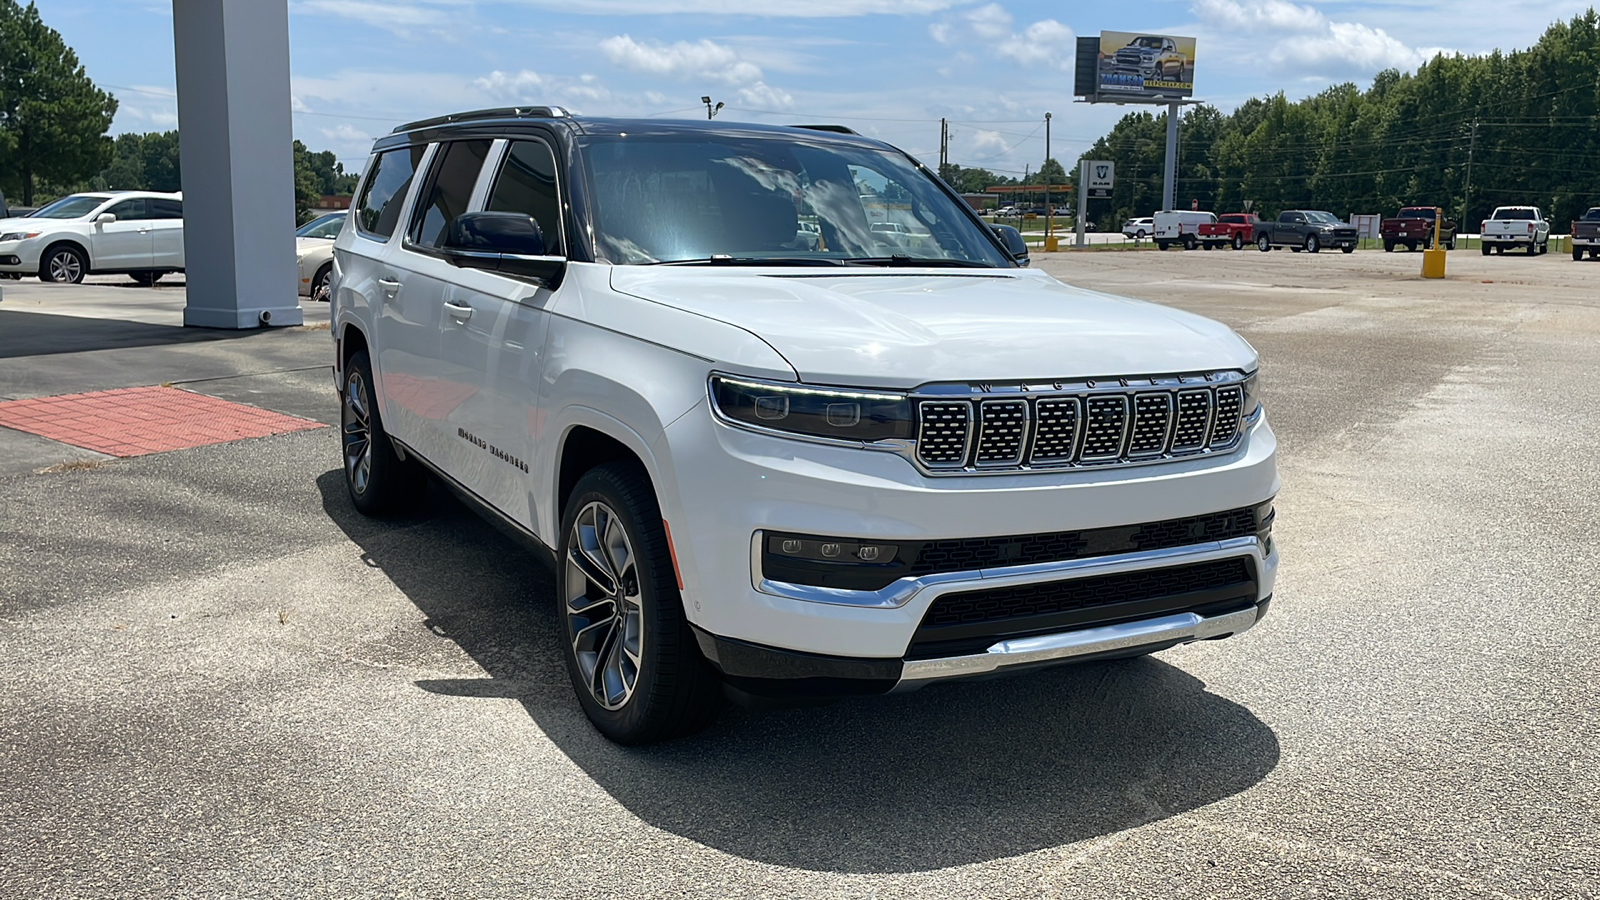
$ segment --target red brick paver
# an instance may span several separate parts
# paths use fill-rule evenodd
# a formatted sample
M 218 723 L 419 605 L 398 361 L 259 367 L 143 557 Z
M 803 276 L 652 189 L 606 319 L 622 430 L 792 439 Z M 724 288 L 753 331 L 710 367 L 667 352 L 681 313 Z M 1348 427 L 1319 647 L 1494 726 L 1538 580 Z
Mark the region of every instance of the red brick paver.
M 125 457 L 324 427 L 321 423 L 169 387 L 151 386 L 0 402 L 0 425 L 113 456 Z

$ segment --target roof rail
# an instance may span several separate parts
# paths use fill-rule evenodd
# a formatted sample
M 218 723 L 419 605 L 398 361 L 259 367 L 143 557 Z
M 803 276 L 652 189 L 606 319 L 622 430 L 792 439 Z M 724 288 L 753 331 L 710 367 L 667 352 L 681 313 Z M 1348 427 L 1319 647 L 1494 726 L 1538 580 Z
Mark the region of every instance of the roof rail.
M 449 114 L 416 121 L 397 126 L 391 133 L 399 133 L 421 128 L 476 120 L 514 118 L 570 118 L 570 113 L 562 107 L 556 106 L 489 108 Z
M 797 128 L 852 135 L 859 133 L 846 126 L 833 124 L 799 124 L 791 126 Z

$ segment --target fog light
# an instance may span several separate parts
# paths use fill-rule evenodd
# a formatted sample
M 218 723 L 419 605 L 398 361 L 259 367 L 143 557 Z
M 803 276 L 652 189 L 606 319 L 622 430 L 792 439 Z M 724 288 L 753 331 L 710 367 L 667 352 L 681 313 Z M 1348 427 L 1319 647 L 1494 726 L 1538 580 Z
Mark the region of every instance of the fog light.
M 782 552 L 789 555 L 797 555 L 802 551 L 803 544 L 800 540 L 790 539 L 784 539 L 781 545 Z
M 874 562 L 878 560 L 881 552 L 881 548 L 871 545 L 864 545 L 857 550 L 856 557 L 865 562 Z
M 841 546 L 837 543 L 823 543 L 820 547 L 820 551 L 823 556 L 827 558 L 835 558 L 839 556 L 841 552 Z
M 789 559 L 842 564 L 869 564 L 882 565 L 894 562 L 898 552 L 898 545 L 787 535 L 768 534 L 765 539 L 766 552 L 775 556 Z

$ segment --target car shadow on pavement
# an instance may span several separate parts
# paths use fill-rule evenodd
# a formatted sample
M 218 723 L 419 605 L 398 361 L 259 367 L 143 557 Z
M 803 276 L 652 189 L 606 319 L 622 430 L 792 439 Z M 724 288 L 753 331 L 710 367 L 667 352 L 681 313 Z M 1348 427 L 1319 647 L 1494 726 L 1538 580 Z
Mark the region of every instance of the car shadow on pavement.
M 746 859 L 809 870 L 860 873 L 917 872 L 1008 857 L 1107 835 L 1213 803 L 1250 788 L 1277 766 L 1280 748 L 1272 730 L 1242 706 L 1206 691 L 1202 681 L 1157 658 L 1082 664 L 989 681 L 939 685 L 908 694 L 844 701 L 832 706 L 751 713 L 731 707 L 706 732 L 647 749 L 617 747 L 592 730 L 573 695 L 559 644 L 552 576 L 532 555 L 432 484 L 425 507 L 410 516 L 376 523 L 353 510 L 337 469 L 317 478 L 328 514 L 426 617 L 428 628 L 455 641 L 489 677 L 417 682 L 424 690 L 461 697 L 501 697 L 519 700 L 540 729 L 622 806 L 652 826 Z
M 153 346 L 233 339 L 257 333 L 254 329 L 215 329 L 162 325 L 120 320 L 61 315 L 49 313 L 0 310 L 0 359 L 136 347 Z

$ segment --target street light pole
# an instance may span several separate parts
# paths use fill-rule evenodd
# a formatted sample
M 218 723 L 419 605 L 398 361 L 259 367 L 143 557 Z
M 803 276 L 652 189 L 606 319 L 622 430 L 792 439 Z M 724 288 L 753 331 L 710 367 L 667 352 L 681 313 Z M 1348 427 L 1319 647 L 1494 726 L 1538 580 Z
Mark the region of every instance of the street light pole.
M 1052 220 L 1053 214 L 1053 207 L 1050 195 L 1050 177 L 1048 174 L 1045 178 L 1045 197 L 1046 217 L 1045 248 L 1047 252 L 1053 250 L 1053 224 Z M 1046 135 L 1045 147 L 1046 151 L 1046 163 L 1051 159 L 1050 153 L 1051 143 L 1050 137 L 1051 113 L 1047 111 L 1044 115 L 1044 120 Z
M 713 106 L 711 96 L 702 96 L 701 101 L 707 108 L 708 120 L 713 119 L 716 112 L 723 108 L 725 104 L 722 102 L 718 102 Z

